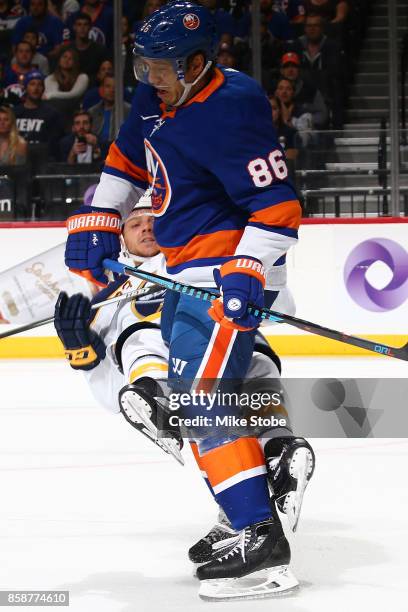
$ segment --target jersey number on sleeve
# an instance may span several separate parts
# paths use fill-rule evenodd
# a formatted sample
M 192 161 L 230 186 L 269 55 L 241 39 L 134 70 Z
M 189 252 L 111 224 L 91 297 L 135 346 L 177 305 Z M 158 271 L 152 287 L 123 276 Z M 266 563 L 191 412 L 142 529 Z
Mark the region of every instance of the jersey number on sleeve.
M 288 170 L 281 150 L 275 148 L 269 155 L 267 159 L 261 158 L 257 158 L 248 163 L 247 168 L 256 187 L 266 187 L 272 184 L 275 179 L 280 180 L 286 179 L 288 175 Z

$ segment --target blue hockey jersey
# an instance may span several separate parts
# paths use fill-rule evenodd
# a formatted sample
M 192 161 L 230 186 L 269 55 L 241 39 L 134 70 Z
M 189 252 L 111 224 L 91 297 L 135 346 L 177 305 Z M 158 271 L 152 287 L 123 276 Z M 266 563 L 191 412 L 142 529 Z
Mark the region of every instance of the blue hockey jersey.
M 273 126 L 270 105 L 261 87 L 248 76 L 234 70 L 216 68 L 212 80 L 196 95 L 178 108 L 166 109 L 151 86 L 141 85 L 137 88 L 131 111 L 107 157 L 103 175 L 105 188 L 96 192 L 93 205 L 116 206 L 106 189 L 106 178 L 125 181 L 130 187 L 152 188 L 153 209 L 155 216 L 155 236 L 166 258 L 168 272 L 187 282 L 212 282 L 212 269 L 235 254 L 259 257 L 267 267 L 283 263 L 286 251 L 296 240 L 302 210 L 289 179 L 286 163 Z

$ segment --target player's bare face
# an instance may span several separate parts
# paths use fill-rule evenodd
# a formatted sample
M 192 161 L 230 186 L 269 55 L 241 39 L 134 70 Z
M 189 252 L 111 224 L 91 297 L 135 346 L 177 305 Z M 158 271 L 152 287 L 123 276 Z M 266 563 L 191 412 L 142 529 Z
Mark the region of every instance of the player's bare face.
M 148 71 L 149 77 L 148 76 L 149 82 L 156 90 L 158 96 L 166 105 L 171 106 L 176 104 L 180 98 L 183 92 L 183 88 L 179 81 L 171 63 L 164 60 L 162 61 L 145 59 L 144 62 Z
M 143 257 L 152 257 L 158 254 L 159 248 L 153 233 L 153 216 L 140 214 L 126 222 L 123 231 L 123 238 L 129 253 Z

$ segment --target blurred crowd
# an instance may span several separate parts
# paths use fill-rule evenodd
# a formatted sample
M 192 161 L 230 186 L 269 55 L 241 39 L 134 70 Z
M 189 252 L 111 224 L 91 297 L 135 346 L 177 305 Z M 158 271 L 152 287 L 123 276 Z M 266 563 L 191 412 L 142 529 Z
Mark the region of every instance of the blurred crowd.
M 112 61 L 113 53 L 113 15 L 112 0 L 0 0 L 0 166 L 25 164 L 29 150 L 34 148 L 36 157 L 42 155 L 43 159 L 72 164 L 87 164 L 102 161 L 114 136 L 115 81 Z M 318 130 L 342 128 L 348 88 L 369 0 L 261 0 L 261 29 L 262 83 L 269 97 L 274 124 L 289 159 L 295 159 L 300 148 L 312 145 Z M 201 0 L 215 15 L 220 41 L 217 60 L 219 64 L 252 73 L 251 0 Z M 132 48 L 135 31 L 145 17 L 164 4 L 166 0 L 123 1 L 122 48 L 124 60 L 124 83 L 125 117 L 128 113 L 136 84 L 132 67 Z

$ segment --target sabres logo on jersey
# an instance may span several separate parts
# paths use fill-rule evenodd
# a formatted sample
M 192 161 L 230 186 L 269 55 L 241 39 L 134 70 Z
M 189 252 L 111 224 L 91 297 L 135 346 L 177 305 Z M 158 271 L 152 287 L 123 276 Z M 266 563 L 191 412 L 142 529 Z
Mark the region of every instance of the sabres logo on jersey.
M 152 209 L 155 216 L 162 216 L 165 212 L 169 205 L 172 193 L 171 187 L 166 169 L 160 156 L 148 140 L 144 140 L 145 146 L 147 167 L 149 178 L 150 187 L 152 188 L 152 193 L 151 197 L 152 203 Z
M 140 299 L 132 300 L 131 309 L 134 315 L 140 320 L 149 321 L 153 321 L 159 318 L 163 307 L 163 303 L 165 292 L 165 290 L 160 290 L 151 295 L 147 295 L 144 300 L 142 295 Z M 138 287 L 138 289 L 142 289 L 147 285 L 147 281 L 142 281 Z
M 183 24 L 186 28 L 190 30 L 194 30 L 198 28 L 200 24 L 200 20 L 198 16 L 196 14 L 190 13 L 184 16 L 183 20 Z

